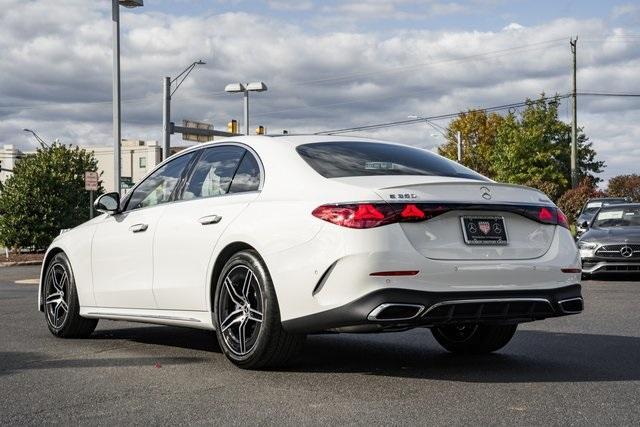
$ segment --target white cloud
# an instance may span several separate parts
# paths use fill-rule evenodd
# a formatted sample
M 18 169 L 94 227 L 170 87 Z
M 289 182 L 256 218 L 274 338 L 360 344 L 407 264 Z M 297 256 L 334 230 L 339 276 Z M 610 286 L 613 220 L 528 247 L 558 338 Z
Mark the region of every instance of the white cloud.
M 269 7 L 275 10 L 286 11 L 302 11 L 311 10 L 314 6 L 312 0 L 270 0 L 266 2 L 269 6 Z
M 265 80 L 270 91 L 252 96 L 253 125 L 264 124 L 271 132 L 283 129 L 302 132 L 405 119 L 408 114 L 435 115 L 477 107 L 505 104 L 543 93 L 566 93 L 570 87 L 569 35 L 580 34 L 578 87 L 580 91 L 640 92 L 637 70 L 640 66 L 640 44 L 627 37 L 630 31 L 601 19 L 560 19 L 537 26 L 508 25 L 504 31 L 411 30 L 378 32 L 356 30 L 310 31 L 306 27 L 247 13 L 229 13 L 176 17 L 142 10 L 138 13 L 122 12 L 122 63 L 123 99 L 123 137 L 155 140 L 160 138 L 162 76 L 174 76 L 195 59 L 205 59 L 208 64 L 195 70 L 173 98 L 173 119 L 211 120 L 220 130 L 232 118 L 242 118 L 241 98 L 223 93 L 224 84 L 234 81 Z M 65 142 L 105 145 L 111 142 L 111 20 L 105 2 L 66 0 L 60 2 L 4 0 L 11 2 L 0 16 L 0 143 L 15 143 L 25 148 L 33 146 L 21 128 L 33 128 L 50 140 L 59 137 Z M 640 140 L 640 103 L 639 99 L 580 98 L 578 119 L 609 166 L 605 176 L 637 172 L 640 159 L 636 141 Z M 380 130 L 370 134 L 430 148 L 439 142 L 424 124 Z M 354 16 L 375 16 L 391 5 L 398 14 L 412 2 L 366 0 L 360 9 L 351 9 Z M 325 10 L 325 16 L 340 19 L 340 15 Z

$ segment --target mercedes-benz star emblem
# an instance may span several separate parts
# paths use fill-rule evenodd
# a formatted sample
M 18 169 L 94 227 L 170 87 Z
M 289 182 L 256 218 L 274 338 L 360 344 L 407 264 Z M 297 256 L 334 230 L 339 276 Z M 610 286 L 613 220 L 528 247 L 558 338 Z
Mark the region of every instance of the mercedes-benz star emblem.
M 631 247 L 627 246 L 623 246 L 620 250 L 620 254 L 624 257 L 631 257 L 633 254 L 633 250 Z
M 484 186 L 483 185 L 480 189 L 481 193 L 483 199 L 487 200 L 491 200 L 492 198 L 491 191 L 488 187 Z

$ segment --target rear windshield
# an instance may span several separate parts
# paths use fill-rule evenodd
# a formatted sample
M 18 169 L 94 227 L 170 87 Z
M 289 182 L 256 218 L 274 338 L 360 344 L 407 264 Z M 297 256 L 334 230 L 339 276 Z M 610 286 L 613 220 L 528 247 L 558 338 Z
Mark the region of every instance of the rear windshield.
M 298 152 L 311 167 L 324 177 L 329 178 L 382 175 L 421 175 L 455 177 L 487 181 L 485 177 L 467 168 L 428 151 L 406 146 L 382 143 L 357 141 L 347 141 L 343 142 L 331 142 L 304 144 L 297 147 Z

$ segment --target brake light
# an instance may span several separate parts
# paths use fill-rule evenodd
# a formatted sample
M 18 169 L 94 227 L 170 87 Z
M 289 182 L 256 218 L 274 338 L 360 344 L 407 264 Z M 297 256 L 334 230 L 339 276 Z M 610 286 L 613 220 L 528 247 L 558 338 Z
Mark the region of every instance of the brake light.
M 425 217 L 425 213 L 421 210 L 414 204 L 407 204 L 402 211 L 400 215 L 402 218 L 409 219 L 424 219 Z
M 538 213 L 538 220 L 544 223 L 553 223 L 556 221 L 556 217 L 552 212 L 551 208 L 541 207 Z
M 517 205 L 495 204 L 457 203 L 386 203 L 359 203 L 323 205 L 313 210 L 312 215 L 325 221 L 344 227 L 359 229 L 372 228 L 395 223 L 400 223 L 426 221 L 453 210 L 489 211 L 493 212 L 498 211 L 509 212 L 520 215 L 543 224 L 558 225 L 569 229 L 567 217 L 561 210 L 553 206 Z

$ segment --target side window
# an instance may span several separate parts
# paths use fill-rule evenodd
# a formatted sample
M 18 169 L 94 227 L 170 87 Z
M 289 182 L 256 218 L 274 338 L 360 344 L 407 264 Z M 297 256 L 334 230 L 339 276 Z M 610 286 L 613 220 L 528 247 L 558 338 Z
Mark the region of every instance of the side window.
M 254 191 L 258 191 L 260 184 L 260 169 L 256 159 L 251 153 L 247 151 L 244 156 L 232 181 L 229 191 L 229 193 L 236 193 Z
M 172 193 L 185 172 L 186 168 L 195 153 L 191 153 L 180 156 L 163 166 L 148 177 L 134 190 L 127 204 L 126 210 L 137 209 L 169 202 Z
M 218 147 L 207 148 L 201 156 L 196 165 L 187 184 L 183 193 L 182 199 L 187 200 L 197 198 L 203 198 L 224 195 L 228 192 L 233 177 L 246 150 L 237 146 L 222 146 Z

